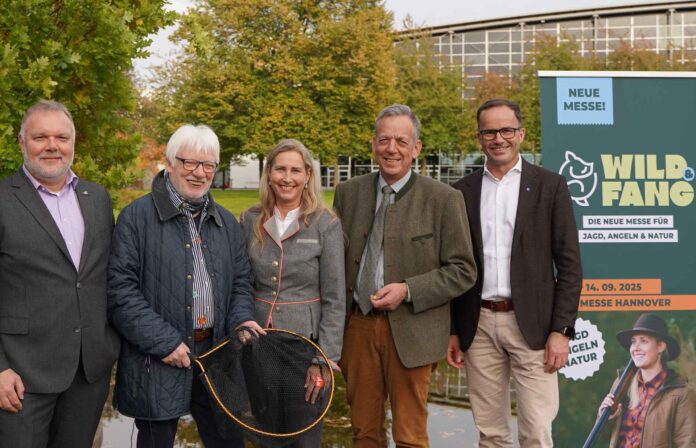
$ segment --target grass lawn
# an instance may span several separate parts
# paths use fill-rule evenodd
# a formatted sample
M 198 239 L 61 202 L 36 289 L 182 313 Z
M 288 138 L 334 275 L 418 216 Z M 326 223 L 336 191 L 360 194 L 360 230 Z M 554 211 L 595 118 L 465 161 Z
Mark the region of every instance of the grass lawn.
M 259 202 L 258 190 L 223 190 L 213 189 L 211 191 L 216 202 L 230 211 L 238 218 L 242 212 Z M 333 204 L 334 190 L 325 190 L 323 193 L 325 204 L 330 207 Z
M 232 212 L 235 217 L 239 218 L 241 213 L 259 202 L 258 190 L 227 190 L 211 189 L 215 201 L 222 206 Z M 330 207 L 333 204 L 334 190 L 325 190 L 323 193 L 325 204 Z M 133 200 L 148 193 L 150 191 L 138 190 L 126 190 L 130 192 L 129 196 L 133 197 L 129 200 Z M 118 216 L 119 210 L 115 210 L 115 216 Z

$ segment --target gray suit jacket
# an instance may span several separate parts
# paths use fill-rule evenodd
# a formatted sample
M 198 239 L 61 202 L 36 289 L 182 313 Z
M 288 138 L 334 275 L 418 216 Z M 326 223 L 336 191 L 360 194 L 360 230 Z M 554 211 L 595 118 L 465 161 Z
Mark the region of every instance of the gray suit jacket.
M 72 383 L 81 355 L 87 380 L 94 381 L 108 374 L 118 354 L 119 338 L 109 325 L 106 316 L 106 269 L 113 225 L 113 213 L 109 196 L 104 187 L 82 180 L 78 181 L 76 192 L 84 220 L 85 233 L 80 265 L 76 271 L 66 245 L 51 215 L 34 187 L 21 170 L 0 182 L 0 371 L 11 368 L 19 374 L 27 390 L 33 393 L 54 393 L 64 391 Z
M 476 266 L 474 261 L 465 206 L 461 194 L 443 183 L 412 173 L 411 178 L 396 196 L 395 203 L 389 206 L 385 222 L 384 259 L 384 283 L 407 282 L 412 300 L 411 304 L 404 302 L 394 311 L 388 313 L 393 337 L 401 362 L 408 368 L 434 363 L 445 357 L 450 325 L 450 300 L 462 294 L 473 286 L 476 276 Z M 344 230 L 349 240 L 346 256 L 347 313 L 350 312 L 360 263 L 374 217 L 376 202 L 378 173 L 360 176 L 338 185 L 334 201 L 334 206 L 342 220 Z
M 512 295 L 517 323 L 531 349 L 543 349 L 550 332 L 574 325 L 577 314 L 582 281 L 582 274 L 577 230 L 569 191 L 564 177 L 523 160 L 518 205 L 512 244 L 510 275 Z M 456 182 L 453 186 L 462 191 L 466 201 L 479 276 L 476 286 L 453 303 L 453 327 L 460 338 L 461 351 L 466 351 L 473 340 L 478 323 L 483 275 L 483 247 L 480 216 L 480 201 L 483 170 L 481 169 Z
M 309 225 L 298 219 L 280 236 L 273 217 L 264 224 L 264 244 L 262 249 L 252 230 L 259 212 L 252 209 L 242 214 L 241 223 L 249 245 L 249 256 L 253 270 L 256 299 L 255 318 L 260 325 L 291 330 L 302 334 L 316 341 L 328 358 L 336 362 L 340 359 L 345 318 L 344 243 L 340 220 L 326 212 L 310 218 Z

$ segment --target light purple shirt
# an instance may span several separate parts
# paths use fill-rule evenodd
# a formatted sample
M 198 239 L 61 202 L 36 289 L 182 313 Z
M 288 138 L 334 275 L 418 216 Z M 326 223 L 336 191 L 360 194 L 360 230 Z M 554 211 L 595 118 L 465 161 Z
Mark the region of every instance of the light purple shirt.
M 57 193 L 51 192 L 46 188 L 23 166 L 24 172 L 37 190 L 40 196 L 54 220 L 60 232 L 67 247 L 76 270 L 79 269 L 80 262 L 85 230 L 83 218 L 77 197 L 76 190 L 78 179 L 72 170 L 69 170 L 65 185 L 61 191 Z

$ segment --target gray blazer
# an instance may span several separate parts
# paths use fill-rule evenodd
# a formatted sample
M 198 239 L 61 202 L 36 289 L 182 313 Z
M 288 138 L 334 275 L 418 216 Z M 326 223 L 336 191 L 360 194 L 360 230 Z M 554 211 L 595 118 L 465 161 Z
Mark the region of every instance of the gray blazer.
M 51 215 L 34 187 L 21 170 L 0 182 L 0 371 L 11 368 L 20 375 L 27 391 L 34 393 L 56 393 L 66 390 L 72 382 L 81 356 L 87 380 L 92 382 L 109 373 L 119 351 L 119 338 L 107 322 L 106 311 L 106 269 L 113 225 L 113 213 L 109 196 L 104 187 L 79 179 L 76 191 L 85 226 L 85 233 L 79 269 L 75 269 L 65 243 Z
M 264 243 L 262 248 L 252 231 L 259 212 L 253 208 L 241 214 L 241 223 L 249 245 L 249 255 L 253 271 L 256 299 L 255 313 L 256 319 L 262 326 L 286 329 L 300 333 L 316 341 L 329 359 L 337 362 L 340 358 L 345 320 L 344 245 L 343 235 L 340 220 L 325 211 L 310 218 L 309 225 L 298 219 L 280 236 L 273 217 L 264 223 Z
M 413 303 L 403 303 L 388 315 L 394 340 L 400 360 L 408 368 L 434 363 L 445 357 L 450 328 L 450 300 L 462 294 L 474 285 L 476 271 L 464 201 L 460 193 L 448 186 L 432 179 L 412 173 L 411 178 L 396 196 L 395 201 L 387 210 L 384 233 L 384 283 L 407 282 Z M 333 205 L 340 217 L 349 240 L 346 259 L 347 313 L 351 309 L 359 266 L 375 213 L 378 174 L 374 173 L 354 178 L 338 185 Z

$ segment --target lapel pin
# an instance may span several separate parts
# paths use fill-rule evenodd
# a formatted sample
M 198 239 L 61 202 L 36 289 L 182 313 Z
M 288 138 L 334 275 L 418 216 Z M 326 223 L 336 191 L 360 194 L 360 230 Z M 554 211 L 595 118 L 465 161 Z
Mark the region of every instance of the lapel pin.
M 526 189 L 526 191 L 529 191 L 527 192 L 531 191 L 531 187 L 527 186 Z

